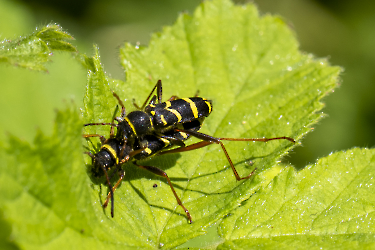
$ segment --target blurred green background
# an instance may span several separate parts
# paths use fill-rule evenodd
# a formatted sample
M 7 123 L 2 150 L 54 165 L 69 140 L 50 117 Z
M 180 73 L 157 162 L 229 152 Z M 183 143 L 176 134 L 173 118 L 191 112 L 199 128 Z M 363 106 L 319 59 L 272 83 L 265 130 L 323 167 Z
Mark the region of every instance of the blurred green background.
M 300 168 L 329 153 L 354 147 L 373 147 L 375 143 L 375 97 L 375 72 L 374 68 L 375 62 L 375 2 L 360 0 L 356 1 L 320 0 L 260 0 L 254 1 L 262 14 L 268 13 L 281 15 L 294 31 L 301 45 L 301 50 L 319 57 L 328 57 L 331 64 L 342 66 L 345 70 L 342 76 L 341 86 L 323 100 L 326 104 L 324 111 L 329 116 L 314 126 L 314 132 L 307 135 L 302 142 L 302 147 L 296 148 L 286 160 Z M 201 1 L 193 0 L 110 0 L 106 1 L 92 0 L 75 1 L 71 0 L 59 1 L 37 0 L 12 1 L 0 0 L 0 39 L 10 39 L 31 33 L 37 26 L 56 22 L 75 37 L 74 43 L 79 51 L 91 55 L 93 42 L 100 46 L 101 59 L 108 74 L 115 78 L 124 79 L 125 77 L 118 58 L 119 48 L 124 42 L 139 43 L 147 46 L 151 32 L 161 31 L 162 26 L 173 24 L 180 12 L 191 13 Z M 7 131 L 31 142 L 38 128 L 50 134 L 53 125 L 54 111 L 72 101 L 81 107 L 86 80 L 86 70 L 68 54 L 55 53 L 47 67 L 48 73 L 35 72 L 0 64 L 0 110 L 1 114 L 0 125 L 0 139 L 5 140 Z M 248 1 L 235 1 L 243 5 Z

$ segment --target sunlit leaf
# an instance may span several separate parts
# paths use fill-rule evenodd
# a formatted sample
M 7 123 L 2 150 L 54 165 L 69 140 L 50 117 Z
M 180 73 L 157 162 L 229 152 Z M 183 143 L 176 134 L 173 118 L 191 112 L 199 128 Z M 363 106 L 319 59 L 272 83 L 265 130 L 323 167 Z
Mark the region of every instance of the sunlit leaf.
M 240 176 L 246 176 L 257 167 L 256 176 L 247 180 L 237 181 L 221 148 L 215 145 L 180 154 L 160 156 L 138 163 L 158 167 L 166 171 L 183 203 L 191 213 L 194 223 L 189 224 L 185 213 L 177 203 L 165 179 L 142 170 L 130 163 L 123 166 L 126 174 L 123 183 L 115 192 L 115 217 L 111 218 L 109 210 L 101 206 L 107 195 L 107 189 L 101 180 L 96 180 L 90 173 L 91 158 L 83 155 L 83 151 L 96 152 L 95 138 L 88 143 L 80 137 L 82 133 L 98 134 L 109 137 L 109 126 L 90 126 L 82 129 L 83 123 L 110 122 L 118 109 L 118 101 L 112 96 L 112 91 L 116 92 L 124 102 L 127 112 L 134 109 L 133 98 L 138 105 L 143 103 L 158 79 L 163 80 L 163 101 L 174 95 L 181 97 L 193 96 L 197 94 L 213 101 L 213 112 L 205 121 L 201 132 L 218 137 L 250 138 L 263 137 L 290 136 L 299 141 L 323 115 L 320 111 L 324 105 L 319 101 L 336 86 L 340 68 L 330 66 L 326 61 L 298 51 L 298 44 L 292 32 L 279 17 L 259 15 L 254 5 L 235 6 L 228 0 L 216 0 L 202 3 L 192 15 L 182 14 L 173 26 L 165 27 L 162 32 L 154 35 L 148 47 L 142 47 L 125 44 L 119 53 L 126 73 L 126 82 L 112 79 L 107 76 L 100 61 L 99 50 L 95 48 L 94 57 L 80 56 L 80 61 L 88 70 L 87 88 L 81 120 L 76 109 L 72 108 L 58 112 L 54 132 L 50 137 L 39 132 L 32 146 L 12 136 L 2 149 L 0 184 L 1 199 L 0 208 L 3 214 L 0 224 L 11 228 L 11 234 L 0 234 L 22 248 L 114 248 L 174 248 L 204 233 L 206 228 L 230 213 L 246 200 L 250 202 L 254 194 L 266 187 L 285 168 L 277 162 L 295 146 L 290 141 L 282 140 L 267 142 L 224 142 Z M 51 29 L 35 33 L 56 49 L 67 49 L 66 44 L 58 41 L 67 37 Z M 227 238 L 227 233 L 221 233 L 222 241 L 236 239 Z
M 164 28 L 162 32 L 154 35 L 148 47 L 133 46 L 127 43 L 121 51 L 122 63 L 126 71 L 126 83 L 118 82 L 114 84 L 107 80 L 101 82 L 106 86 L 94 86 L 94 89 L 108 88 L 115 91 L 124 101 L 128 112 L 133 109 L 132 103 L 133 97 L 138 105 L 142 104 L 159 78 L 163 81 L 163 101 L 174 95 L 181 97 L 194 96 L 198 89 L 200 95 L 213 101 L 213 112 L 206 120 L 201 132 L 220 137 L 264 137 L 289 136 L 298 140 L 311 129 L 309 127 L 324 115 L 316 112 L 324 106 L 319 100 L 336 86 L 340 68 L 329 66 L 325 60 L 315 59 L 310 55 L 299 52 L 297 43 L 292 33 L 284 22 L 279 17 L 265 16 L 260 18 L 254 5 L 235 6 L 228 1 L 213 1 L 202 4 L 195 12 L 193 16 L 181 15 L 174 26 Z M 167 172 L 184 204 L 189 210 L 195 222 L 189 226 L 185 213 L 178 205 L 165 180 L 137 168 L 130 164 L 123 167 L 126 173 L 125 181 L 116 192 L 116 197 L 122 201 L 116 203 L 116 211 L 120 218 L 124 214 L 129 220 L 143 225 L 144 229 L 155 244 L 169 248 L 180 244 L 203 233 L 204 228 L 221 218 L 251 196 L 255 191 L 269 182 L 279 172 L 271 170 L 281 156 L 285 155 L 294 145 L 288 141 L 274 141 L 266 143 L 227 142 L 226 147 L 241 177 L 246 176 L 256 167 L 257 175 L 251 180 L 237 182 L 220 147 L 216 145 L 193 151 L 174 155 L 156 157 L 150 161 L 139 163 L 159 167 Z M 115 99 L 99 96 L 94 97 L 108 113 L 92 112 L 96 118 L 89 121 L 92 122 L 105 120 L 109 123 L 117 104 L 109 104 Z M 129 221 L 115 217 L 115 221 L 125 228 Z M 103 135 L 108 136 L 109 126 Z M 156 182 L 158 188 L 152 188 Z
M 265 187 L 254 195 L 224 220 L 219 229 L 220 235 L 227 240 L 219 249 L 236 249 L 240 248 L 253 249 L 259 249 L 259 247 L 274 249 L 288 249 L 349 248 L 353 249 L 374 248 L 375 244 L 373 209 L 375 205 L 375 182 L 373 177 L 375 173 L 375 151 L 366 149 L 354 149 L 343 152 L 339 152 L 318 160 L 315 165 L 309 166 L 297 173 L 293 168 L 287 168 Z

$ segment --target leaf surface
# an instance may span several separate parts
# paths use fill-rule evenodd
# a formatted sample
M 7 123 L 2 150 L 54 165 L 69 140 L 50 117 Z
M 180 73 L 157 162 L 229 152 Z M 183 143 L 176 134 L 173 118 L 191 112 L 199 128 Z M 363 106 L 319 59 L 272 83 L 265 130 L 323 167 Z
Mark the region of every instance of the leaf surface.
M 174 26 L 164 28 L 162 32 L 154 35 L 148 47 L 133 46 L 127 43 L 121 50 L 121 60 L 126 72 L 126 82 L 109 83 L 110 89 L 115 91 L 123 100 L 128 111 L 132 110 L 132 99 L 140 106 L 159 78 L 163 81 L 163 101 L 174 95 L 181 97 L 193 96 L 199 89 L 199 95 L 213 100 L 213 112 L 205 121 L 202 132 L 219 137 L 240 137 L 247 138 L 289 136 L 298 139 L 311 130 L 310 126 L 323 116 L 316 112 L 324 106 L 319 100 L 336 86 L 340 68 L 329 66 L 325 60 L 315 59 L 311 56 L 298 51 L 298 45 L 292 33 L 287 26 L 280 18 L 267 15 L 260 17 L 254 5 L 236 6 L 228 1 L 206 2 L 197 8 L 193 16 L 181 15 Z M 221 148 L 217 145 L 175 155 L 161 156 L 139 164 L 156 166 L 166 171 L 171 178 L 179 196 L 192 215 L 194 223 L 189 226 L 184 212 L 178 205 L 165 180 L 138 169 L 130 164 L 125 166 L 126 180 L 116 192 L 122 204 L 116 204 L 116 210 L 130 217 L 139 218 L 139 223 L 146 227 L 144 231 L 149 232 L 152 241 L 166 248 L 174 247 L 192 238 L 204 233 L 205 228 L 224 216 L 253 194 L 256 190 L 265 185 L 281 170 L 270 168 L 295 145 L 287 141 L 273 141 L 268 143 L 252 142 L 225 142 L 228 152 L 241 176 L 246 176 L 256 167 L 258 172 L 254 179 L 237 182 Z M 105 113 L 109 122 L 116 107 L 108 102 L 105 97 L 92 97 L 106 99 L 102 105 L 113 112 Z M 138 193 L 141 203 L 134 199 L 133 193 Z M 122 220 L 118 222 L 125 227 L 129 222 Z M 104 114 L 93 113 L 100 117 Z M 159 186 L 153 189 L 155 183 Z
M 245 248 L 250 249 L 269 248 L 288 249 L 292 248 L 301 249 L 318 249 L 323 247 L 336 248 L 374 248 L 375 242 L 374 231 L 375 227 L 373 222 L 374 218 L 373 208 L 375 204 L 375 182 L 373 177 L 375 173 L 375 150 L 354 148 L 345 152 L 338 152 L 324 158 L 319 159 L 315 165 L 310 165 L 298 173 L 291 167 L 287 168 L 275 178 L 264 188 L 258 192 L 245 202 L 223 221 L 219 228 L 219 234 L 227 240 L 218 249 L 238 249 Z

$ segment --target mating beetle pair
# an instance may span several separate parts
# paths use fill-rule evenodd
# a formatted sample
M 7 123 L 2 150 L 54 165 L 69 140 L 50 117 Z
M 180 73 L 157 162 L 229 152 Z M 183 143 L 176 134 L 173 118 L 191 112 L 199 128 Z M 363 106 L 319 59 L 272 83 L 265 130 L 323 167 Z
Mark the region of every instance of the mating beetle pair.
M 137 161 L 154 155 L 158 155 L 190 151 L 210 145 L 215 143 L 220 144 L 237 180 L 248 179 L 253 175 L 254 171 L 244 177 L 239 176 L 227 151 L 222 141 L 259 141 L 266 142 L 272 140 L 286 139 L 294 143 L 294 139 L 289 137 L 261 138 L 219 138 L 210 136 L 199 132 L 204 120 L 212 111 L 212 101 L 197 96 L 189 98 L 179 98 L 173 95 L 167 102 L 162 102 L 162 85 L 161 80 L 159 80 L 141 107 L 134 104 L 138 110 L 132 112 L 127 115 L 126 114 L 124 105 L 116 93 L 112 93 L 122 108 L 120 117 L 116 117 L 111 123 L 88 123 L 83 126 L 102 125 L 110 125 L 111 127 L 109 139 L 97 134 L 89 134 L 83 135 L 84 138 L 95 137 L 99 137 L 102 144 L 100 151 L 94 155 L 88 151 L 87 154 L 92 158 L 94 169 L 101 169 L 105 176 L 110 191 L 103 206 L 106 207 L 111 198 L 111 215 L 114 216 L 114 191 L 122 181 L 124 173 L 120 166 L 126 162 L 131 161 L 137 166 L 167 179 L 167 181 L 178 203 L 184 210 L 191 224 L 192 218 L 188 210 L 182 203 L 177 194 L 167 174 L 162 170 L 153 166 L 147 166 L 139 165 Z M 114 167 L 120 174 L 120 178 L 116 184 L 112 186 L 108 172 Z M 202 141 L 186 146 L 184 142 L 190 137 L 196 137 Z M 153 95 L 156 89 L 157 94 Z M 116 127 L 116 133 L 113 131 Z

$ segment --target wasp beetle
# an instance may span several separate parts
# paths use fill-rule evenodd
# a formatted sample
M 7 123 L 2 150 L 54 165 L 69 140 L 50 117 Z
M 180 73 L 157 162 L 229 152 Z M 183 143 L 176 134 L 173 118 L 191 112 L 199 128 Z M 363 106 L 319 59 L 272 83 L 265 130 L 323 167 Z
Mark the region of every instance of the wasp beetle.
M 184 210 L 191 224 L 192 218 L 189 212 L 182 203 L 174 189 L 172 184 L 167 174 L 162 170 L 153 166 L 144 166 L 137 163 L 137 161 L 156 155 L 184 152 L 201 148 L 213 144 L 220 144 L 234 174 L 237 181 L 250 178 L 254 173 L 255 170 L 245 177 L 240 177 L 222 141 L 259 141 L 264 142 L 283 139 L 295 143 L 294 139 L 286 136 L 270 138 L 237 138 L 215 137 L 199 132 L 204 120 L 212 111 L 212 101 L 197 96 L 189 98 L 179 98 L 173 95 L 167 102 L 162 102 L 162 85 L 161 80 L 159 80 L 141 107 L 137 106 L 133 101 L 133 104 L 138 110 L 131 112 L 126 116 L 125 107 L 118 95 L 113 93 L 114 96 L 118 101 L 121 107 L 121 116 L 117 117 L 110 123 L 88 123 L 83 126 L 102 125 L 111 125 L 110 138 L 106 139 L 100 135 L 94 134 L 82 135 L 86 138 L 93 137 L 100 137 L 102 144 L 101 150 L 95 155 L 88 153 L 92 159 L 94 166 L 98 169 L 102 169 L 105 175 L 110 191 L 103 206 L 106 207 L 110 199 L 112 204 L 111 209 L 111 214 L 113 218 L 114 203 L 114 191 L 120 184 L 125 174 L 120 166 L 126 162 L 131 161 L 137 166 L 167 179 L 167 181 L 178 203 Z M 114 166 L 120 174 L 120 178 L 114 186 L 112 186 L 107 172 Z M 199 142 L 186 146 L 185 141 L 190 137 L 194 137 L 200 140 Z M 158 93 L 153 95 L 155 89 Z M 116 127 L 116 133 L 113 131 Z

